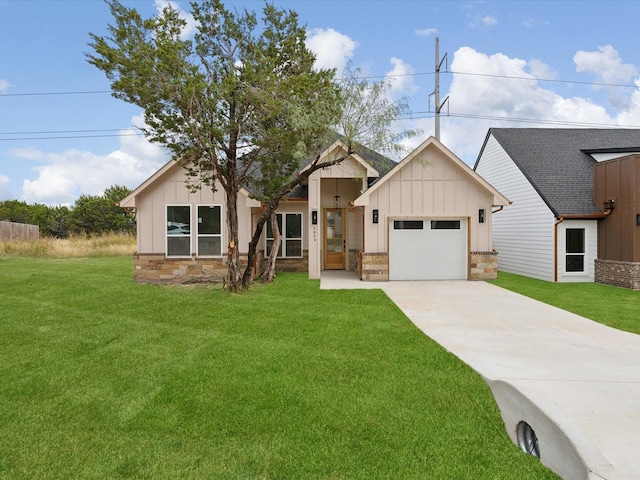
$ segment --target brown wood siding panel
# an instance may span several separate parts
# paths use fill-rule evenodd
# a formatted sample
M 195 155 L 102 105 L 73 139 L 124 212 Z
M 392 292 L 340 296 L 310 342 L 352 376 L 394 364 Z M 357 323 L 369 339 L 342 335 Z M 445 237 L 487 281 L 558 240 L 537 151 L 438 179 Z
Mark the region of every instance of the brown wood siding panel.
M 599 234 L 598 257 L 604 260 L 613 260 L 627 262 L 640 262 L 640 227 L 636 227 L 636 214 L 640 213 L 640 155 L 632 155 L 623 158 L 610 160 L 597 165 L 595 169 L 594 190 L 594 200 L 598 206 L 603 207 L 603 202 L 611 199 L 615 199 L 615 208 L 607 218 L 600 222 Z

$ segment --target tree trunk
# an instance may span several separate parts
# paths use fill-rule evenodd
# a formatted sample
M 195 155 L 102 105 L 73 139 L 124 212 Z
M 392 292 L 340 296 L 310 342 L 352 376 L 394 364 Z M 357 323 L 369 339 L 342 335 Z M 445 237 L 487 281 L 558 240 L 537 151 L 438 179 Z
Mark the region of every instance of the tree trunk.
M 227 289 L 232 292 L 238 292 L 242 286 L 242 273 L 239 260 L 238 239 L 238 229 L 237 194 L 231 189 L 225 189 L 227 204 L 227 216 L 228 236 L 229 234 L 227 261 L 228 272 L 226 282 Z
M 277 221 L 277 215 L 273 212 L 271 215 L 271 223 L 273 234 L 273 241 L 268 260 L 266 263 L 265 270 L 262 277 L 262 283 L 273 283 L 275 276 L 275 266 L 277 257 L 281 242 L 281 237 Z
M 256 265 L 256 260 L 257 246 L 264 229 L 264 226 L 267 220 L 271 218 L 271 214 L 275 211 L 279 203 L 279 198 L 278 201 L 267 205 L 258 220 L 254 228 L 252 239 L 248 247 L 248 262 L 242 278 L 242 285 L 244 289 L 248 289 L 253 279 L 253 270 Z

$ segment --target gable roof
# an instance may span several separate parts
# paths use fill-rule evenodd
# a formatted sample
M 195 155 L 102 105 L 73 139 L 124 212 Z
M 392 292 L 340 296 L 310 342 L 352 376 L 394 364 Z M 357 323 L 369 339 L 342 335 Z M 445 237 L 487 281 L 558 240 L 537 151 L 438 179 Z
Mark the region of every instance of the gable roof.
M 363 193 L 354 201 L 354 205 L 367 205 L 369 196 L 412 161 L 421 152 L 430 146 L 433 146 L 442 152 L 446 157 L 450 161 L 458 167 L 473 181 L 488 191 L 493 195 L 493 206 L 509 205 L 511 202 L 491 185 L 433 136 L 431 136 L 415 149 L 378 181 Z
M 356 152 L 350 156 L 365 169 L 368 177 L 376 178 L 389 172 L 396 164 L 394 161 L 360 144 Z M 183 160 L 170 160 L 118 203 L 118 206 L 125 208 L 135 208 L 136 197 L 168 172 L 176 168 L 185 166 Z M 289 200 L 307 200 L 308 194 L 308 189 L 306 184 L 296 186 L 294 190 L 288 194 L 285 198 Z M 259 188 L 255 185 L 247 184 L 240 189 L 240 194 L 247 197 L 247 201 L 252 203 L 252 206 L 260 206 L 260 202 L 251 198 Z M 322 152 L 322 156 L 326 156 L 337 148 L 347 149 L 342 136 L 335 134 L 336 140 Z M 303 171 L 309 163 L 309 159 L 305 159 L 301 165 Z
M 184 162 L 180 160 L 170 160 L 164 165 L 129 194 L 120 201 L 117 205 L 123 208 L 136 208 L 136 197 L 156 182 L 160 178 L 170 171 L 176 168 L 183 168 Z M 248 202 L 254 202 L 256 206 L 260 206 L 260 203 L 254 200 L 250 199 L 250 193 L 245 188 L 241 188 L 239 192 L 242 195 L 246 197 Z
M 601 211 L 595 204 L 593 198 L 593 167 L 598 162 L 588 153 L 616 153 L 628 151 L 640 151 L 640 129 L 581 129 L 545 128 L 490 128 L 474 167 L 476 169 L 490 136 L 494 137 L 556 216 L 569 215 L 590 215 Z

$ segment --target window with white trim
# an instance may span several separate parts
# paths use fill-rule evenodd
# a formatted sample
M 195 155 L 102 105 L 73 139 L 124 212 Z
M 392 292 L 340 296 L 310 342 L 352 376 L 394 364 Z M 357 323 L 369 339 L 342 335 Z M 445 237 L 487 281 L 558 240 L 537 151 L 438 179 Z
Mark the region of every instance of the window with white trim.
M 300 258 L 303 256 L 302 245 L 302 213 L 276 213 L 277 222 L 281 237 L 281 244 L 278 253 L 278 257 L 291 258 Z M 266 237 L 265 254 L 267 257 L 270 253 L 274 238 L 271 222 L 267 220 L 266 227 Z
M 220 205 L 199 205 L 197 208 L 197 254 L 201 257 L 220 257 L 222 254 L 222 220 L 221 218 L 222 210 Z
M 585 272 L 585 251 L 586 247 L 585 236 L 585 228 L 566 228 L 566 235 L 565 258 L 565 272 Z
M 166 210 L 166 215 L 167 219 L 166 223 L 167 227 L 166 233 L 167 237 L 166 244 L 166 255 L 172 257 L 187 257 L 191 255 L 191 205 L 167 205 Z

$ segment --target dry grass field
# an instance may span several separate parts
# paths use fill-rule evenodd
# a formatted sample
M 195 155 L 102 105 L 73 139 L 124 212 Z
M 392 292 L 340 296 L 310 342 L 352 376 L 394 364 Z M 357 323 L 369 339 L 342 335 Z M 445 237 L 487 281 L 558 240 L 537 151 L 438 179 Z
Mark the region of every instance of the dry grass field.
M 50 258 L 71 258 L 104 257 L 130 255 L 134 253 L 136 246 L 136 236 L 120 234 L 110 234 L 101 236 L 73 236 L 67 239 L 41 238 L 37 240 L 21 241 L 10 241 L 0 242 L 0 257 L 27 257 Z

